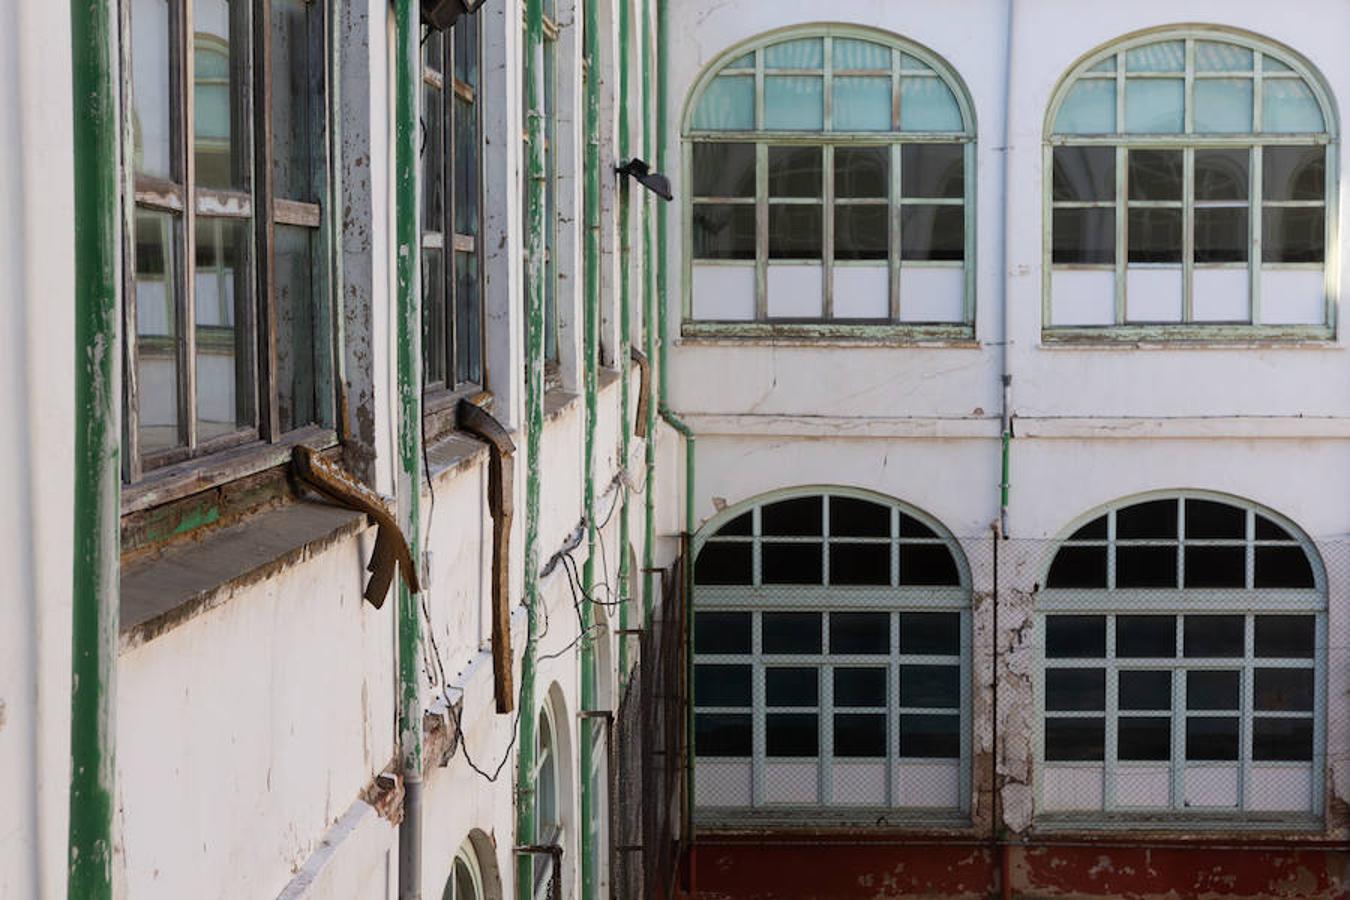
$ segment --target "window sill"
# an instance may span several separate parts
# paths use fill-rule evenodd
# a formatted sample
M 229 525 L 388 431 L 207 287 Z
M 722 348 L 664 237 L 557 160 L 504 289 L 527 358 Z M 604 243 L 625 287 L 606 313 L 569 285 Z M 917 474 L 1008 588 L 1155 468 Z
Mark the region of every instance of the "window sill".
M 1180 812 L 1172 815 L 1162 814 L 1151 816 L 1138 814 L 1068 813 L 1037 816 L 1033 828 L 1034 833 L 1061 836 L 1066 834 L 1119 835 L 1127 832 L 1131 837 L 1156 836 L 1163 840 L 1174 839 L 1181 835 L 1201 835 L 1209 837 L 1237 832 L 1243 836 L 1266 835 L 1278 839 L 1288 839 L 1292 832 L 1318 836 L 1325 831 L 1326 823 L 1322 818 L 1308 814 L 1286 813 Z
M 910 325 L 887 323 L 791 322 L 718 322 L 685 320 L 681 329 L 682 344 L 711 344 L 724 343 L 742 346 L 748 343 L 759 343 L 777 346 L 855 346 L 861 344 L 887 346 L 937 348 L 977 349 L 981 346 L 974 338 L 973 326 L 964 324 L 938 325 Z
M 868 834 L 880 836 L 902 833 L 908 836 L 970 834 L 976 829 L 969 816 L 952 810 L 876 808 L 848 808 L 828 809 L 805 807 L 798 809 L 694 811 L 693 818 L 700 835 L 721 838 L 743 837 L 761 839 L 767 837 L 790 839 L 796 835 L 808 834 L 814 837 L 836 829 L 849 839 Z
M 160 637 L 184 623 L 229 601 L 238 589 L 251 585 L 309 558 L 345 538 L 356 535 L 368 526 L 363 513 L 315 501 L 306 500 L 266 512 L 211 533 L 201 540 L 173 547 L 156 557 L 123 565 L 121 573 L 121 650 L 126 651 Z
M 1099 349 L 1222 349 L 1273 348 L 1296 349 L 1342 349 L 1335 341 L 1335 329 L 1325 326 L 1179 325 L 1133 325 L 1129 326 L 1093 326 L 1045 328 L 1042 332 L 1042 346 Z
M 492 394 L 476 385 L 467 385 L 455 390 L 442 389 L 424 394 L 423 401 L 423 441 L 429 446 L 433 446 L 458 428 L 458 407 L 460 400 L 465 399 L 491 412 L 492 408 Z
M 560 418 L 576 405 L 581 395 L 558 388 L 546 391 L 544 399 L 544 420 L 551 422 Z
M 489 453 L 489 448 L 486 442 L 463 432 L 450 432 L 428 444 L 426 452 L 427 476 L 430 481 L 438 481 L 469 469 L 486 461 Z

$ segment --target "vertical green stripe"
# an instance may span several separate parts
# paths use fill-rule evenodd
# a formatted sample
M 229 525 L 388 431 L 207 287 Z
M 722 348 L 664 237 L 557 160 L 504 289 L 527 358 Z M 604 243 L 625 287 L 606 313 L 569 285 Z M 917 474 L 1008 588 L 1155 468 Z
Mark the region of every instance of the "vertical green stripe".
M 631 353 L 631 296 L 630 274 L 631 252 L 629 199 L 629 178 L 619 180 L 619 227 L 620 274 L 619 345 L 616 363 L 621 374 L 620 385 L 621 426 L 620 465 L 625 470 L 631 458 L 632 417 L 630 391 Z M 619 159 L 626 161 L 630 150 L 629 98 L 630 92 L 630 0 L 619 0 L 619 99 L 618 119 Z M 622 494 L 620 512 L 620 555 L 618 575 L 620 630 L 629 629 L 630 571 L 630 500 L 627 482 L 621 485 Z M 620 685 L 626 685 L 629 671 L 629 638 L 625 634 L 619 645 Z

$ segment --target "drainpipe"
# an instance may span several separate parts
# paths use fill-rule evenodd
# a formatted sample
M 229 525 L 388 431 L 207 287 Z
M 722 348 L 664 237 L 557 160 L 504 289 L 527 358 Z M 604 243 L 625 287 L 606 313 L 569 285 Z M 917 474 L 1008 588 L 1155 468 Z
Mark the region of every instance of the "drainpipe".
M 412 0 L 395 0 L 395 206 L 397 334 L 396 339 L 397 385 L 399 408 L 397 496 L 403 498 L 400 511 L 414 566 L 421 566 L 420 493 L 422 487 L 419 269 L 418 188 L 419 6 Z M 398 653 L 398 732 L 405 797 L 404 815 L 399 834 L 399 895 L 402 900 L 418 900 L 421 896 L 422 724 L 422 687 L 417 665 L 421 655 L 420 603 L 404 579 L 399 580 L 397 629 Z
M 121 362 L 118 311 L 118 126 L 112 46 L 117 31 L 106 0 L 71 0 L 71 26 L 73 115 L 75 308 L 75 408 L 81 412 L 75 434 L 75 473 L 73 518 L 71 740 L 68 841 L 68 897 L 104 900 L 112 896 L 114 753 L 114 676 L 119 630 L 119 543 L 121 396 Z
M 630 394 L 631 326 L 630 264 L 631 256 L 629 179 L 622 177 L 619 181 L 620 331 L 617 359 L 621 374 L 620 394 L 621 416 L 620 465 L 625 474 L 620 511 L 620 558 L 618 571 L 620 631 L 624 636 L 619 645 L 620 687 L 627 685 L 629 670 L 629 643 L 630 519 L 630 494 L 626 475 L 630 458 L 633 425 Z M 630 26 L 630 0 L 619 0 L 619 107 L 618 111 L 619 159 L 628 159 L 630 145 L 629 106 Z
M 543 290 L 544 222 L 543 193 L 545 173 L 543 124 L 539 108 L 539 56 L 542 44 L 542 0 L 526 0 L 526 31 L 524 47 L 524 98 L 529 136 L 526 187 L 526 258 L 525 273 L 526 363 L 525 380 L 526 446 L 526 515 L 524 549 L 524 585 L 528 635 L 522 657 L 517 786 L 516 847 L 527 847 L 537 844 L 535 809 L 535 734 L 537 718 L 535 668 L 539 630 L 539 546 L 540 470 L 544 384 L 544 311 Z M 533 896 L 533 857 L 525 852 L 517 856 L 517 897 Z
M 1012 173 L 1010 147 L 1011 139 L 1011 116 L 1015 10 L 1017 0 L 1006 0 L 1006 37 L 1002 143 L 1003 167 L 999 200 L 1003 214 L 1003 233 L 1000 248 L 1000 262 L 999 273 L 1001 321 L 1001 441 L 999 495 L 999 523 L 1001 536 L 1006 540 L 1009 536 L 1010 450 L 1013 435 L 1012 428 L 1013 405 L 1011 356 L 1009 350 L 1010 333 L 1008 296 L 1009 260 L 1008 246 L 1014 222 L 1008 207 L 1008 186 Z
M 582 573 L 583 583 L 582 625 L 585 636 L 581 644 L 581 710 L 596 710 L 597 678 L 593 630 L 595 613 L 591 601 L 595 586 L 595 564 L 599 535 L 596 521 L 595 454 L 598 414 L 597 408 L 600 301 L 599 259 L 600 251 L 600 167 L 599 138 L 600 116 L 599 23 L 598 0 L 584 0 L 584 56 L 588 61 L 588 75 L 585 82 L 585 124 L 583 217 L 584 223 L 584 289 L 585 293 L 584 348 L 585 439 L 584 444 L 584 499 L 587 528 L 587 554 Z M 580 758 L 582 842 L 581 855 L 583 900 L 599 900 L 599 863 L 600 835 L 599 810 L 590 774 L 594 769 L 593 729 L 600 726 L 594 717 L 582 717 Z
M 655 517 L 657 401 L 654 379 L 648 377 L 648 393 L 642 405 L 645 410 L 645 506 L 643 610 L 645 623 L 650 627 L 653 614 L 655 587 Z M 644 351 L 650 367 L 657 354 L 656 277 L 653 265 L 652 226 L 652 194 L 643 192 Z M 652 128 L 652 64 L 653 38 L 651 30 L 651 0 L 643 3 L 642 32 L 642 82 L 643 148 L 657 171 L 661 171 L 661 147 L 654 146 Z

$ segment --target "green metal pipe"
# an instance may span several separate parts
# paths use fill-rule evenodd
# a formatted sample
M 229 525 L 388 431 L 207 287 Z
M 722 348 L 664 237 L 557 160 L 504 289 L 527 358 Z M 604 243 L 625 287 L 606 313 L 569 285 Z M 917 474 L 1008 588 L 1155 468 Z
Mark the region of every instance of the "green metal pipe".
M 645 464 L 644 592 L 643 596 L 644 622 L 652 621 L 655 592 L 655 513 L 657 390 L 654 378 L 649 377 L 646 401 Z M 653 257 L 652 232 L 652 194 L 643 194 L 644 350 L 650 366 L 656 365 L 657 331 L 655 308 L 657 291 Z M 660 172 L 659 147 L 654 146 L 652 124 L 653 89 L 652 64 L 653 39 L 651 25 L 651 0 L 645 0 L 643 7 L 642 45 L 642 101 L 644 154 L 653 159 L 656 169 Z
M 583 371 L 585 400 L 584 499 L 587 528 L 587 554 L 582 574 L 584 593 L 581 624 L 586 634 L 581 644 L 581 709 L 595 710 L 597 699 L 596 657 L 593 637 L 594 611 L 591 601 L 596 586 L 595 565 L 599 535 L 596 520 L 595 451 L 598 417 L 597 405 L 600 304 L 599 258 L 600 254 L 600 179 L 599 0 L 584 0 L 584 54 L 586 62 L 584 126 L 585 130 L 583 204 L 584 236 L 584 286 L 585 306 Z M 599 807 L 591 778 L 595 763 L 593 728 L 598 727 L 596 718 L 581 719 L 581 832 L 582 900 L 599 900 L 601 865 Z
M 620 331 L 617 360 L 620 372 L 621 437 L 620 442 L 620 465 L 625 471 L 629 463 L 633 428 L 630 391 L 631 357 L 631 300 L 630 269 L 631 256 L 629 179 L 619 181 Z M 629 628 L 630 572 L 630 499 L 626 477 L 622 486 L 619 529 L 620 556 L 618 574 L 620 630 L 626 633 L 619 646 L 620 686 L 627 684 L 629 670 L 629 652 L 627 632 Z M 619 158 L 627 160 L 630 150 L 629 96 L 630 92 L 630 0 L 619 0 L 619 91 L 618 118 Z
M 73 518 L 71 740 L 68 841 L 68 897 L 97 900 L 112 897 L 114 761 L 114 676 L 119 630 L 119 510 L 120 502 L 121 362 L 118 307 L 118 123 L 112 48 L 117 29 L 106 0 L 71 0 L 72 47 L 75 305 L 75 408 L 80 412 L 75 433 L 75 477 Z
M 396 338 L 397 392 L 399 406 L 397 495 L 403 499 L 400 511 L 414 565 L 421 564 L 420 504 L 422 484 L 420 342 L 420 243 L 418 231 L 418 105 L 420 80 L 419 47 L 419 8 L 415 0 L 395 0 L 395 221 L 397 332 Z M 418 669 L 422 640 L 419 603 L 402 578 L 399 582 L 397 629 L 398 657 L 398 727 L 401 767 L 405 792 L 405 814 L 400 829 L 399 897 L 409 900 L 420 898 L 422 747 L 422 685 Z
M 544 252 L 545 211 L 543 205 L 545 171 L 543 122 L 540 107 L 540 56 L 542 52 L 543 21 L 541 0 L 527 0 L 524 52 L 524 100 L 527 118 L 528 150 L 526 190 L 526 251 L 524 304 L 526 324 L 525 412 L 526 424 L 526 511 L 524 559 L 524 586 L 527 617 L 527 635 L 521 666 L 516 825 L 516 846 L 531 846 L 537 843 L 535 808 L 535 736 L 537 720 L 535 670 L 539 629 L 539 547 L 540 469 L 544 412 Z M 517 898 L 533 896 L 533 856 L 524 853 L 517 858 Z

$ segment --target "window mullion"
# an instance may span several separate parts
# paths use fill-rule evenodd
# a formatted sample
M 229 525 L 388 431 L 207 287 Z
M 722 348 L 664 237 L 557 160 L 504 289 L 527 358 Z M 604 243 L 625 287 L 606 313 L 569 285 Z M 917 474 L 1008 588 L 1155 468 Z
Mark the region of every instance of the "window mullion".
M 1250 194 L 1249 203 L 1249 258 L 1250 324 L 1255 325 L 1261 324 L 1261 284 L 1263 245 L 1262 221 L 1263 217 L 1263 146 L 1257 142 L 1251 149 L 1249 187 Z M 1259 74 L 1257 80 L 1259 85 L 1260 79 Z
M 1118 326 L 1126 323 L 1127 304 L 1128 300 L 1126 288 L 1128 243 L 1127 239 L 1128 217 L 1127 188 L 1127 176 L 1128 150 L 1123 146 L 1116 146 L 1115 151 L 1116 156 L 1115 173 L 1115 271 L 1114 294 L 1115 324 Z
M 833 278 L 834 256 L 834 193 L 834 145 L 826 142 L 822 151 L 822 241 L 823 317 L 827 320 L 834 320 L 834 291 Z M 826 97 L 827 111 L 829 107 L 829 91 L 827 86 Z M 827 73 L 827 85 L 829 77 Z
M 261 436 L 266 441 L 275 441 L 280 433 L 276 355 L 276 322 L 274 298 L 275 190 L 272 117 L 271 0 L 256 0 L 251 32 L 252 37 L 255 169 L 253 185 L 255 199 L 253 224 L 256 241 L 255 281 L 257 296 L 255 320 L 259 327 L 254 333 L 259 353 L 257 372 L 261 376 L 254 386 L 262 407 L 258 411 L 258 423 Z
M 899 323 L 901 310 L 901 236 L 902 218 L 901 175 L 902 145 L 896 141 L 890 145 L 890 170 L 891 174 L 889 186 L 890 202 L 890 237 L 888 257 L 889 263 L 889 316 L 892 323 Z
M 453 88 L 442 92 L 441 119 L 436 125 L 442 136 L 441 145 L 444 151 L 441 158 L 434 163 L 442 167 L 441 182 L 443 186 L 441 233 L 449 238 L 446 249 L 442 251 L 443 293 L 436 301 L 443 304 L 444 360 L 445 386 L 451 390 L 458 385 L 457 308 L 458 299 L 457 254 L 455 248 L 455 230 L 456 214 L 459 201 L 455 176 L 457 157 L 455 122 L 455 106 L 459 101 Z M 455 74 L 454 42 L 448 31 L 443 42 L 441 65 L 449 83 L 453 85 Z
M 755 317 L 757 321 L 766 321 L 768 317 L 767 306 L 767 280 L 769 229 L 768 183 L 768 144 L 759 141 L 756 145 L 756 239 L 756 310 Z
M 194 52 L 192 37 L 194 30 L 192 0 L 182 0 L 180 19 L 178 65 L 182 87 L 179 123 L 181 165 L 184 193 L 182 270 L 184 274 L 181 290 L 177 292 L 177 303 L 183 338 L 177 343 L 179 354 L 179 432 L 182 443 L 192 452 L 197 446 L 195 358 L 196 352 L 195 280 L 194 276 L 197 221 L 195 155 L 192 151 L 195 119 L 195 92 L 193 88 Z
M 1180 810 L 1185 808 L 1184 792 L 1185 788 L 1185 729 L 1186 725 L 1185 706 L 1186 702 L 1185 689 L 1185 668 L 1174 663 L 1172 667 L 1172 713 L 1171 808 Z M 1184 615 L 1176 615 L 1175 620 L 1175 645 L 1177 652 L 1184 655 Z

